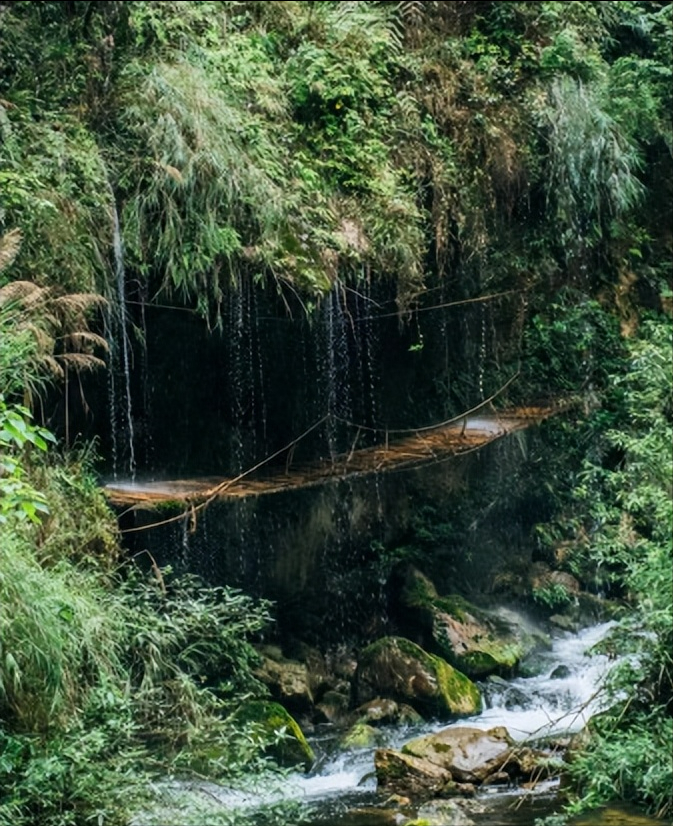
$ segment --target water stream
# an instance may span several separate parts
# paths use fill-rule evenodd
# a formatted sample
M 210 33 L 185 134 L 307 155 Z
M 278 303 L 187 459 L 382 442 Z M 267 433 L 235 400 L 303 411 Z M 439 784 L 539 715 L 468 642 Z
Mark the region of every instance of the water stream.
M 428 722 L 418 726 L 392 727 L 381 730 L 382 739 L 376 747 L 346 750 L 339 749 L 338 733 L 327 726 L 309 738 L 318 758 L 311 773 L 289 775 L 282 784 L 242 790 L 229 789 L 211 783 L 201 784 L 200 790 L 229 811 L 236 809 L 250 810 L 284 801 L 300 801 L 308 811 L 300 820 L 302 826 L 369 826 L 395 822 L 383 819 L 381 808 L 384 798 L 377 793 L 374 769 L 374 751 L 382 745 L 397 749 L 412 738 L 449 727 L 472 726 L 486 729 L 504 725 L 517 742 L 578 732 L 599 708 L 597 690 L 609 664 L 606 656 L 589 652 L 592 647 L 605 636 L 612 623 L 605 623 L 585 629 L 578 633 L 560 632 L 555 635 L 550 649 L 536 655 L 528 666 L 533 675 L 504 680 L 486 681 L 482 686 L 486 708 L 480 715 L 451 722 Z M 491 787 L 466 804 L 465 814 L 458 803 L 446 804 L 458 807 L 445 826 L 469 823 L 479 826 L 530 826 L 535 818 L 553 811 L 555 795 L 555 780 L 537 785 L 536 791 Z
M 420 727 L 395 727 L 384 732 L 386 746 L 398 748 L 413 737 L 451 727 L 470 726 L 486 729 L 504 725 L 515 740 L 537 739 L 579 731 L 598 709 L 597 688 L 608 667 L 608 660 L 606 656 L 586 653 L 610 630 L 611 622 L 584 629 L 578 634 L 562 633 L 554 638 L 551 649 L 538 655 L 534 663 L 535 676 L 521 677 L 508 681 L 487 682 L 483 686 L 485 709 L 480 715 L 450 723 L 442 722 L 429 723 Z M 366 806 L 380 801 L 377 794 L 373 763 L 374 748 L 346 752 L 330 750 L 334 745 L 326 735 L 322 744 L 319 739 L 312 744 L 317 753 L 323 752 L 316 769 L 308 776 L 298 776 L 292 779 L 296 792 L 315 810 L 315 825 L 337 822 L 339 813 L 355 806 Z M 490 789 L 487 796 L 503 795 L 496 789 Z M 360 826 L 352 816 L 347 822 L 352 826 Z M 506 794 L 510 796 L 523 793 L 510 790 Z M 549 792 L 549 787 L 542 787 L 541 792 Z

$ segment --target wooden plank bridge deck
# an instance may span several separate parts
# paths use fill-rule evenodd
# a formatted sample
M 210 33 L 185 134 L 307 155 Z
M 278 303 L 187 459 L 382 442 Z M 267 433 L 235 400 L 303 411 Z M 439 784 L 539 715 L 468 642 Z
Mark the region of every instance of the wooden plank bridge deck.
M 354 446 L 350 452 L 334 458 L 283 470 L 264 468 L 235 477 L 217 477 L 139 482 L 114 482 L 105 486 L 104 491 L 111 504 L 131 508 L 150 508 L 168 502 L 196 504 L 216 499 L 249 497 L 314 486 L 345 478 L 412 468 L 441 461 L 471 452 L 509 434 L 536 424 L 557 413 L 564 408 L 556 406 L 515 408 L 503 411 L 473 414 L 441 426 L 415 431 L 384 444 L 358 449 Z

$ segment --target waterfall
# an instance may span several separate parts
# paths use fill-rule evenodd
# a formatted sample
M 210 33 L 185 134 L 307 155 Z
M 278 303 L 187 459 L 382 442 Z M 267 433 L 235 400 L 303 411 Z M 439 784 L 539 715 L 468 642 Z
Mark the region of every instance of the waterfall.
M 324 402 L 325 410 L 330 416 L 327 433 L 329 456 L 333 459 L 340 450 L 337 437 L 338 429 L 335 417 L 348 418 L 350 414 L 349 381 L 349 355 L 346 312 L 342 304 L 342 286 L 337 282 L 326 298 L 323 308 L 323 361 L 322 372 L 324 376 Z
M 122 410 L 122 435 L 125 440 L 127 449 L 123 471 L 134 480 L 136 471 L 131 385 L 131 355 L 127 329 L 126 296 L 126 281 L 123 245 L 119 216 L 114 197 L 112 203 L 113 237 L 113 258 L 115 281 L 115 293 L 108 320 L 108 337 L 110 341 L 111 362 L 109 372 L 109 390 L 113 467 L 113 475 L 116 480 L 119 469 L 119 426 L 117 411 Z M 121 388 L 118 387 L 117 377 L 121 373 Z

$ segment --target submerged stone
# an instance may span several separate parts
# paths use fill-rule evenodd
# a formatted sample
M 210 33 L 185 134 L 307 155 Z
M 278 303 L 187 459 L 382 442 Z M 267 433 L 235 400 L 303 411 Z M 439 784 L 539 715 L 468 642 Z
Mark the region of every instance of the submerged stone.
M 410 705 L 422 714 L 444 717 L 467 716 L 478 713 L 481 709 L 481 696 L 478 688 L 466 676 L 439 657 L 428 653 L 411 641 L 400 637 L 385 637 L 370 645 L 361 652 L 356 675 L 356 692 L 360 704 L 381 697 L 387 697 Z

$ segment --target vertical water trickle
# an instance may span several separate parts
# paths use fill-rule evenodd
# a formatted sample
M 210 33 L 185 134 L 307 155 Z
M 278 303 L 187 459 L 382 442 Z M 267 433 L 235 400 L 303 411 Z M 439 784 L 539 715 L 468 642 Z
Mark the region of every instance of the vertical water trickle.
M 243 441 L 242 436 L 244 401 L 243 396 L 242 344 L 244 336 L 244 327 L 243 287 L 241 275 L 237 273 L 235 286 L 230 292 L 230 298 L 228 340 L 230 351 L 229 376 L 232 429 L 231 440 L 233 465 L 231 469 L 235 474 L 243 471 Z
M 250 279 L 236 272 L 235 281 L 230 298 L 230 328 L 228 332 L 230 359 L 230 379 L 233 473 L 238 474 L 248 469 L 263 457 L 259 454 L 265 447 L 266 412 L 263 389 L 263 366 L 259 340 L 257 310 L 254 286 Z M 255 545 L 252 524 L 255 506 L 248 499 L 244 498 L 236 502 L 234 509 L 239 561 L 239 574 L 242 581 L 249 581 L 254 570 L 254 561 L 251 555 Z M 258 442 L 258 419 L 261 415 L 261 446 Z
M 359 299 L 360 303 L 356 315 L 357 319 L 362 319 L 358 326 L 358 340 L 360 344 L 358 355 L 361 367 L 363 394 L 363 405 L 362 424 L 376 428 L 380 426 L 378 395 L 380 377 L 378 372 L 379 358 L 379 338 L 375 324 L 374 308 L 376 304 L 371 294 L 371 280 L 368 272 L 364 272 L 360 288 Z M 377 468 L 374 474 L 374 485 L 377 521 L 380 527 L 383 523 L 383 509 L 381 493 L 381 473 Z
M 326 412 L 329 416 L 327 427 L 327 439 L 330 458 L 334 458 L 343 446 L 338 444 L 339 419 L 348 419 L 350 415 L 350 396 L 349 355 L 346 311 L 342 303 L 344 300 L 341 285 L 337 282 L 326 298 L 323 307 L 323 334 L 324 363 L 323 367 L 325 404 Z
M 481 308 L 480 341 L 478 363 L 478 393 L 479 401 L 483 401 L 485 397 L 484 388 L 484 379 L 487 350 L 487 322 L 485 305 L 482 302 Z
M 262 449 L 265 455 L 268 451 L 267 414 L 267 409 L 264 378 L 264 369 L 262 349 L 263 343 L 260 335 L 259 318 L 259 313 L 257 292 L 252 285 L 249 287 L 251 298 L 251 315 L 253 323 L 255 342 L 250 345 L 254 347 L 256 354 L 256 370 L 258 383 L 259 409 L 261 432 Z
M 111 362 L 109 372 L 109 394 L 112 436 L 113 475 L 116 479 L 120 470 L 135 478 L 136 466 L 131 387 L 131 357 L 127 326 L 126 281 L 123 245 L 119 216 L 116 204 L 113 197 L 112 204 L 113 238 L 114 292 L 108 316 L 108 337 L 110 342 Z M 123 468 L 119 468 L 120 452 L 120 435 L 123 440 L 126 449 L 123 455 L 124 463 Z M 118 411 L 122 413 L 121 424 L 118 415 Z
M 243 471 L 258 459 L 257 428 L 259 415 L 265 416 L 264 410 L 258 410 L 260 396 L 263 405 L 261 356 L 259 349 L 254 288 L 250 281 L 237 272 L 230 298 L 230 325 L 227 332 L 230 356 L 229 372 L 231 401 L 232 439 L 234 464 L 233 471 L 237 473 Z

